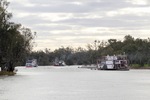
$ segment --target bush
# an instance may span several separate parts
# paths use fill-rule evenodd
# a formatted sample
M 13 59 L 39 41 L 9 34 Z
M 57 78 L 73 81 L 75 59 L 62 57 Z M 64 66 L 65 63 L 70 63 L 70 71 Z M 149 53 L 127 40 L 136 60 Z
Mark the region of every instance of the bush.
M 133 64 L 132 63 L 131 68 L 141 68 L 141 65 L 137 64 Z
M 150 67 L 150 64 L 144 64 L 144 67 L 147 67 L 145 68 Z

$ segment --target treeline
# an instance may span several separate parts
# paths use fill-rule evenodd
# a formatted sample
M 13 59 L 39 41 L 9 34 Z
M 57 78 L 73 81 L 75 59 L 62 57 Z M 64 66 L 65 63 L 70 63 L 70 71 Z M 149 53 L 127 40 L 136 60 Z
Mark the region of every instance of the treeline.
M 52 65 L 55 59 L 57 58 L 57 59 L 65 61 L 67 65 L 71 65 L 78 64 L 78 65 L 85 64 L 96 64 L 97 59 L 101 57 L 101 56 L 112 55 L 125 54 L 128 56 L 129 62 L 131 65 L 142 66 L 150 66 L 150 38 L 146 39 L 135 38 L 129 35 L 126 35 L 122 41 L 115 39 L 110 39 L 107 41 L 102 41 L 96 40 L 92 43 L 94 44 L 88 44 L 86 49 L 80 47 L 76 49 L 75 49 L 71 47 L 65 47 L 67 48 L 62 47 L 53 51 L 46 49 L 43 51 L 32 52 L 29 56 L 28 58 L 32 59 L 33 58 L 37 59 L 39 65 Z
M 26 56 L 26 54 L 29 54 L 32 49 L 32 40 L 34 39 L 34 35 L 29 28 L 26 28 L 24 27 L 20 24 L 14 23 L 16 22 L 11 22 L 10 20 L 12 17 L 12 13 L 9 13 L 7 10 L 9 4 L 10 3 L 5 0 L 0 0 L 0 65 L 1 71 L 9 72 L 13 72 L 15 67 L 16 66 L 17 66 L 19 62 L 23 61 Z

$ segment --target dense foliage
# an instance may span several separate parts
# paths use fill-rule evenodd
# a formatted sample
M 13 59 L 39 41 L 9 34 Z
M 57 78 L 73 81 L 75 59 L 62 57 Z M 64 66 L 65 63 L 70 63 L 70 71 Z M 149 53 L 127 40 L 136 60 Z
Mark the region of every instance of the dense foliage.
M 7 12 L 7 8 L 9 4 L 10 3 L 5 0 L 0 0 L 0 66 L 2 71 L 8 71 L 10 72 L 14 71 L 14 68 L 20 60 L 21 60 L 25 57 L 26 53 L 30 52 L 32 47 L 32 41 L 34 37 L 30 29 L 22 27 L 20 24 L 16 24 L 16 23 L 10 21 L 12 14 Z
M 101 41 L 95 40 L 93 44 L 89 44 L 87 47 L 87 49 L 84 49 L 80 47 L 76 49 L 69 47 L 66 48 L 62 47 L 53 51 L 51 51 L 47 49 L 44 50 L 46 51 L 41 51 L 33 52 L 30 54 L 30 58 L 36 58 L 38 61 L 39 65 L 49 65 L 53 64 L 53 63 L 56 58 L 60 60 L 64 60 L 65 61 L 67 65 L 80 64 L 96 64 L 97 59 L 101 57 L 102 56 L 111 55 L 126 54 L 128 57 L 130 64 L 137 64 L 141 66 L 147 65 L 148 67 L 150 64 L 150 38 L 146 39 L 141 39 L 139 38 L 135 39 L 131 36 L 130 35 L 126 35 L 123 41 L 119 41 L 115 39 L 110 39 L 107 41 Z

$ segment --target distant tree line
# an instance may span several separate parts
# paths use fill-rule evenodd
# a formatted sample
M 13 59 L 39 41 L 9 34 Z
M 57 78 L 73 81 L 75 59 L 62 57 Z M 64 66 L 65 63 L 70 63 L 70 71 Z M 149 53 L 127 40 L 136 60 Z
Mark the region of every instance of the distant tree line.
M 75 48 L 77 49 L 70 47 L 65 47 L 67 48 L 62 47 L 53 51 L 46 49 L 43 51 L 38 51 L 30 53 L 30 55 L 28 58 L 32 59 L 33 58 L 37 59 L 40 66 L 41 65 L 52 65 L 55 59 L 57 58 L 57 59 L 65 61 L 67 65 L 71 65 L 78 64 L 76 65 L 89 64 L 96 64 L 97 59 L 103 56 L 110 55 L 126 54 L 128 56 L 129 62 L 132 65 L 146 66 L 150 66 L 150 38 L 146 39 L 142 39 L 138 38 L 136 39 L 133 37 L 129 35 L 126 35 L 122 41 L 115 39 L 110 39 L 107 41 L 94 40 L 93 44 L 88 44 L 86 49 L 85 49 L 81 47 Z
M 14 71 L 15 66 L 17 66 L 20 61 L 24 60 L 24 59 L 27 54 L 29 54 L 32 48 L 32 40 L 34 39 L 34 35 L 29 28 L 24 28 L 26 27 L 21 26 L 21 24 L 17 24 L 13 22 L 10 21 L 10 20 L 12 17 L 12 13 L 9 13 L 7 10 L 9 4 L 10 3 L 5 0 L 0 0 L 0 63 L 1 71 L 5 71 L 12 72 Z

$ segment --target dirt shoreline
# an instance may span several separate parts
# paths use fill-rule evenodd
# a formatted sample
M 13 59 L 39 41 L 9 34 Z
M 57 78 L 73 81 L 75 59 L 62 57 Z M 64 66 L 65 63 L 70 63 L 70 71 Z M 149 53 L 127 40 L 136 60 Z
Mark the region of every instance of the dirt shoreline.
M 0 76 L 6 75 L 11 76 L 15 75 L 17 73 L 15 72 L 10 72 L 4 71 L 0 71 Z

